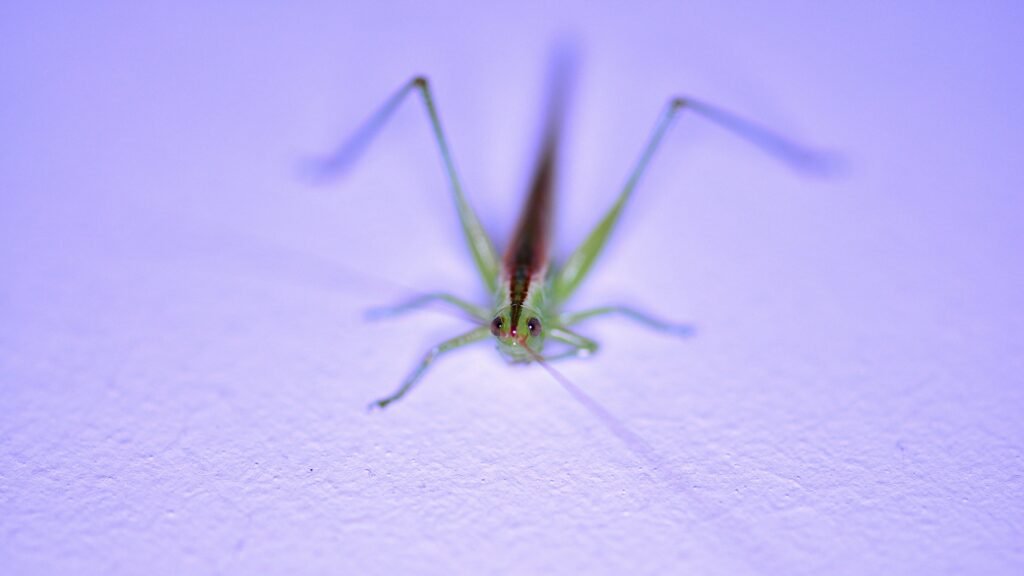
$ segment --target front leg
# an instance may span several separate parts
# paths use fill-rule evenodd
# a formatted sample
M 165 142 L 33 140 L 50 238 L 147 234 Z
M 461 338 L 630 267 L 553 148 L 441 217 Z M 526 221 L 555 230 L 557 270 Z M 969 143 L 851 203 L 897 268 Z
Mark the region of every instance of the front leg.
M 583 336 L 563 326 L 551 328 L 548 335 L 552 339 L 565 344 L 571 347 L 566 351 L 543 359 L 547 360 L 555 360 L 568 357 L 586 357 L 596 352 L 599 347 L 597 342 L 589 338 Z
M 695 327 L 690 324 L 673 324 L 626 306 L 604 306 L 588 310 L 561 315 L 560 321 L 563 326 L 570 326 L 594 317 L 612 314 L 620 314 L 651 329 L 681 337 L 691 337 L 695 332 Z
M 370 320 L 377 320 L 395 316 L 419 309 L 435 301 L 442 301 L 459 309 L 466 313 L 472 318 L 482 323 L 487 323 L 489 319 L 486 310 L 451 294 L 438 292 L 418 295 L 403 303 L 393 306 L 371 308 L 366 313 L 366 318 Z
M 471 331 L 443 342 L 433 347 L 426 353 L 412 373 L 405 379 L 400 387 L 391 395 L 371 403 L 368 408 L 372 409 L 376 408 L 383 409 L 391 403 L 400 399 L 419 381 L 425 371 L 438 356 L 484 339 L 490 334 L 490 326 L 481 326 Z

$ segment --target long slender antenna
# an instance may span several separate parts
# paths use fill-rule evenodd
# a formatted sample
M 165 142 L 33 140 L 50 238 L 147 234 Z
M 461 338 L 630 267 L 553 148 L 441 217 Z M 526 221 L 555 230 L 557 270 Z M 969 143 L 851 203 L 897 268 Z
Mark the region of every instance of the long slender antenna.
M 614 416 L 580 389 L 523 341 L 522 345 L 535 361 L 539 364 L 579 403 L 607 428 L 632 452 L 657 469 L 662 466 L 662 459 L 648 443 L 635 433 L 630 430 Z

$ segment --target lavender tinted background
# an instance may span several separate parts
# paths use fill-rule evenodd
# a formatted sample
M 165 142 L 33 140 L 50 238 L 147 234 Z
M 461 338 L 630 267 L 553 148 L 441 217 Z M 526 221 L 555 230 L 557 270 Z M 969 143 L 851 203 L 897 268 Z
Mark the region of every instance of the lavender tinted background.
M 43 7 L 7 2 L 0 9 L 0 568 L 3 573 L 410 573 L 1019 573 L 1024 565 L 1022 471 L 1022 235 L 1021 11 L 1018 4 L 821 6 L 817 3 L 648 5 L 565 3 L 552 15 L 542 2 L 501 6 L 404 4 L 181 7 L 176 4 Z M 752 117 L 793 137 L 843 151 L 849 169 L 837 180 L 804 179 L 695 118 L 684 118 L 667 140 L 607 254 L 574 305 L 626 302 L 698 324 L 699 336 L 683 343 L 614 319 L 585 327 L 605 345 L 597 358 L 558 366 L 615 420 L 602 422 L 538 368 L 510 369 L 486 344 L 443 360 L 410 397 L 385 414 L 365 414 L 365 403 L 393 389 L 425 348 L 465 327 L 457 318 L 429 312 L 367 325 L 362 310 L 407 295 L 399 286 L 479 295 L 420 106 L 405 106 L 348 179 L 315 189 L 295 177 L 301 158 L 331 148 L 413 72 L 430 73 L 468 193 L 497 237 L 507 236 L 533 163 L 549 42 L 567 29 L 581 42 L 584 58 L 562 171 L 559 250 L 579 240 L 614 196 L 666 98 L 683 90 Z

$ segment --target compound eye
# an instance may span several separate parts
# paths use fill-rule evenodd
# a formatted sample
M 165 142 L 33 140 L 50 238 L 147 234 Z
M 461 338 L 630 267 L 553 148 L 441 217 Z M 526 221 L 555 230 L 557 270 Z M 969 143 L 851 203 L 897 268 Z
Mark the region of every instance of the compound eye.
M 527 325 L 530 335 L 535 337 L 539 335 L 541 331 L 541 325 L 540 321 L 536 318 L 530 318 Z
M 500 336 L 501 330 L 504 324 L 502 319 L 500 316 L 493 319 L 490 327 L 491 333 L 495 336 Z

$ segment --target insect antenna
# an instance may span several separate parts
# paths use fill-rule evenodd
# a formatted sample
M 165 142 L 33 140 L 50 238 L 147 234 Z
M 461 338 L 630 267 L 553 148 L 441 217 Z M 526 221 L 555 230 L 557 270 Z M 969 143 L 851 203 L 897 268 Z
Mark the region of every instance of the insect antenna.
M 645 440 L 625 426 L 623 423 L 555 368 L 539 354 L 523 342 L 522 346 L 538 364 L 542 367 L 580 404 L 585 408 L 628 448 L 633 453 L 655 469 L 662 468 L 663 459 L 656 452 Z

